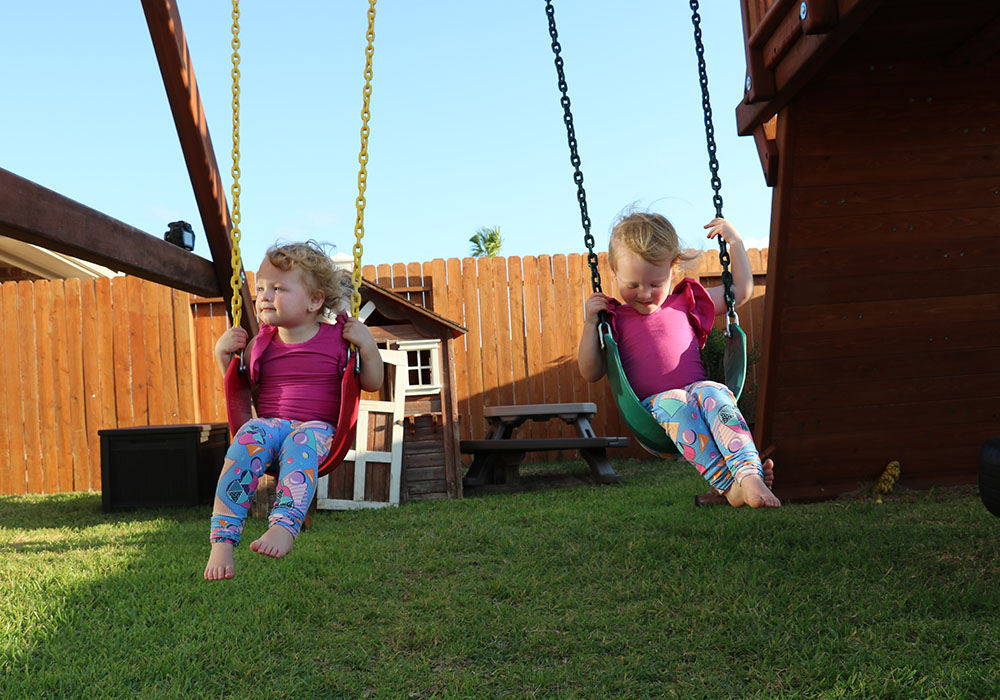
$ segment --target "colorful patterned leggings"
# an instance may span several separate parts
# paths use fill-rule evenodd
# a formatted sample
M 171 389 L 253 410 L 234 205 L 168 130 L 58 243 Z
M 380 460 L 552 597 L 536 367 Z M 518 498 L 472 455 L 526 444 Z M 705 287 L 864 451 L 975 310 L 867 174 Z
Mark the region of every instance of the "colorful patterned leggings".
M 217 501 L 211 524 L 211 542 L 230 542 L 236 546 L 240 541 L 244 522 L 257 488 L 259 479 L 272 464 L 278 466 L 278 482 L 275 502 L 269 518 L 269 526 L 281 525 L 297 536 L 315 492 L 318 467 L 329 450 L 335 428 L 322 421 L 296 422 L 280 419 L 254 418 L 240 428 L 227 452 L 216 493 Z
M 653 415 L 676 445 L 681 455 L 695 466 L 712 487 L 722 494 L 732 486 L 734 479 L 739 483 L 748 475 L 755 474 L 764 477 L 759 455 L 746 424 L 737 407 L 735 397 L 726 386 L 710 381 L 699 381 L 680 389 L 666 391 L 646 398 L 642 403 Z

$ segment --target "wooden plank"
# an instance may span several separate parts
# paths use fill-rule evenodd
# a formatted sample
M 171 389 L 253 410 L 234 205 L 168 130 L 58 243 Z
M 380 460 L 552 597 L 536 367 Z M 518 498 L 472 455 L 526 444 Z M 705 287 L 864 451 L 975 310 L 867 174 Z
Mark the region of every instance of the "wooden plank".
M 370 265 L 362 265 L 362 279 L 377 284 L 377 274 L 375 266 L 368 264 Z
M 216 160 L 178 7 L 174 0 L 143 0 L 142 5 L 189 175 L 212 260 L 215 280 L 214 289 L 227 300 L 226 309 L 231 308 L 232 245 L 230 239 L 231 222 L 225 194 L 228 188 L 224 185 Z M 257 331 L 256 315 L 249 312 L 242 315 L 242 325 L 252 337 Z M 245 284 L 240 292 L 245 310 L 253 309 L 250 291 Z M 195 293 L 206 294 L 194 289 L 186 289 Z
M 34 284 L 30 282 L 18 282 L 19 308 L 18 347 L 22 380 L 21 407 L 26 428 L 24 436 L 24 445 L 27 493 L 43 493 L 42 452 L 39 431 L 26 427 L 40 425 L 40 395 L 39 384 L 38 349 L 36 343 L 36 301 Z
M 211 263 L 197 256 L 0 168 L 0 235 L 24 241 L 51 250 L 138 276 L 200 293 L 217 293 L 218 288 Z
M 1000 271 L 1000 266 L 976 267 L 970 266 L 991 264 L 986 260 L 970 258 L 940 259 L 936 262 L 942 267 L 929 271 L 933 277 L 933 289 L 928 285 L 928 271 L 915 271 L 907 267 L 883 269 L 882 273 L 873 270 L 844 276 L 840 278 L 803 276 L 795 278 L 796 287 L 795 306 L 815 306 L 830 302 L 843 303 L 863 303 L 875 300 L 916 300 L 974 296 L 994 286 Z M 920 322 L 919 314 L 910 321 Z
M 162 309 L 159 304 L 158 285 L 143 282 L 139 287 L 142 312 L 140 316 L 144 341 L 142 353 L 146 363 L 147 387 L 146 397 L 147 409 L 147 425 L 165 425 L 164 393 L 162 347 L 159 331 L 159 317 Z
M 94 480 L 94 472 L 99 470 L 100 452 L 99 437 L 97 431 L 103 427 L 101 390 L 100 357 L 101 341 L 97 325 L 98 318 L 96 284 L 95 280 L 81 281 L 81 346 L 85 402 L 85 421 L 84 434 L 87 444 L 88 459 L 84 467 L 87 475 L 81 479 L 89 484 L 90 491 L 96 489 L 99 483 Z
M 0 492 L 10 494 L 22 494 L 27 491 L 26 476 L 26 444 L 23 426 L 27 424 L 27 415 L 23 421 L 9 420 L 13 417 L 24 415 L 25 409 L 23 380 L 24 376 L 21 366 L 22 344 L 27 342 L 27 338 L 21 338 L 19 333 L 10 330 L 21 328 L 21 305 L 19 283 L 11 281 L 2 283 L 3 327 L 9 331 L 1 334 L 4 357 L 2 373 L 4 378 L 4 394 L 0 399 L 4 406 L 8 420 L 4 422 L 6 433 L 7 451 L 0 454 L 3 463 L 0 467 Z
M 50 470 L 56 473 L 56 492 L 68 492 L 74 490 L 74 459 L 72 435 L 73 431 L 70 388 L 70 364 L 67 329 L 68 319 L 65 284 L 63 280 L 56 280 L 51 283 L 52 300 L 51 323 L 53 358 L 53 385 L 55 401 L 55 412 L 53 416 L 58 438 L 58 444 Z
M 900 183 L 962 178 L 972 174 L 995 177 L 1000 174 L 1000 160 L 997 156 L 997 145 L 992 143 L 964 147 L 953 143 L 949 148 L 929 149 L 925 147 L 913 148 L 907 147 L 892 151 L 892 168 L 885 167 L 887 155 L 883 149 L 869 145 L 866 149 L 854 152 L 831 154 L 828 149 L 823 153 L 797 155 L 792 166 L 795 185 L 802 187 L 823 187 L 867 182 L 875 179 Z
M 796 221 L 814 218 L 834 216 L 890 216 L 939 210 L 973 209 L 982 207 L 984 202 L 996 203 L 997 184 L 995 177 L 969 177 L 959 180 L 949 180 L 915 183 L 913 187 L 902 188 L 895 182 L 867 183 L 863 189 L 854 185 L 832 186 L 821 188 L 796 188 L 793 193 L 789 215 Z
M 862 381 L 872 381 L 890 379 L 907 379 L 915 382 L 930 377 L 989 374 L 992 368 L 983 361 L 984 353 L 980 350 L 946 350 L 939 352 L 929 352 L 922 355 L 902 354 L 861 357 L 831 358 L 815 361 L 783 362 L 778 365 L 774 377 L 774 387 L 825 385 Z
M 173 313 L 172 322 L 175 344 L 175 368 L 177 380 L 179 424 L 201 422 L 199 409 L 200 401 L 196 371 L 197 366 L 196 357 L 205 351 L 195 347 L 194 322 L 191 303 L 191 296 L 185 292 L 177 291 L 172 294 Z
M 960 297 L 934 297 L 923 299 L 910 299 L 828 304 L 785 308 L 781 315 L 780 322 L 785 332 L 815 332 L 838 331 L 846 333 L 854 333 L 876 327 L 905 327 L 917 319 L 921 324 L 936 325 L 943 329 L 952 323 L 976 320 L 988 321 L 1000 318 L 1000 294 L 979 294 Z
M 556 254 L 551 257 L 553 274 L 552 295 L 554 325 L 550 330 L 556 354 L 556 365 L 554 369 L 558 376 L 558 398 L 548 396 L 547 401 L 571 403 L 576 401 L 575 395 L 576 375 L 576 345 L 573 341 L 569 316 L 567 259 L 565 254 Z M 568 438 L 576 433 L 572 428 L 560 422 L 550 425 L 550 435 Z
M 545 254 L 538 256 L 538 288 L 540 313 L 541 349 L 544 389 L 542 398 L 535 400 L 539 403 L 558 403 L 560 394 L 559 377 L 559 349 L 555 317 L 558 312 L 555 308 L 552 257 Z
M 445 318 L 450 318 L 449 313 L 447 270 L 445 261 L 439 257 L 424 265 L 425 279 L 429 280 L 430 290 L 426 298 L 428 309 Z
M 445 373 L 445 384 L 442 399 L 445 409 L 442 431 L 442 440 L 444 444 L 446 480 L 446 489 L 449 496 L 454 497 L 461 497 L 462 489 L 459 470 L 461 463 L 457 448 L 458 441 L 460 438 L 458 404 L 455 388 L 457 383 L 455 376 L 455 351 L 456 339 L 447 337 L 443 340 L 442 347 Z
M 214 349 L 211 354 L 203 350 L 207 348 L 214 348 L 215 340 L 212 336 L 211 316 L 213 304 L 196 304 L 193 309 L 194 330 L 195 344 L 200 349 L 194 358 L 194 362 L 197 369 L 196 374 L 198 381 L 197 387 L 198 409 L 203 420 L 214 415 L 213 396 L 213 389 L 214 376 L 219 373 L 214 357 Z
M 65 285 L 67 320 L 67 332 L 66 345 L 68 349 L 69 375 L 70 420 L 69 422 L 73 457 L 72 464 L 72 491 L 88 491 L 92 489 L 89 466 L 90 457 L 87 435 L 86 418 L 88 399 L 85 377 L 85 367 L 84 356 L 89 345 L 93 343 L 95 334 L 86 334 L 83 323 L 83 286 L 80 279 L 66 279 Z
M 521 264 L 521 258 L 517 256 L 507 257 L 508 274 L 510 293 L 510 323 L 511 341 L 510 352 L 513 383 L 512 403 L 530 403 L 528 377 L 525 323 L 524 286 Z
M 544 370 L 542 350 L 542 330 L 540 324 L 539 278 L 538 259 L 534 256 L 526 256 L 522 258 L 524 293 L 525 351 L 528 394 L 524 403 L 544 403 Z M 540 436 L 539 430 L 533 425 L 527 425 L 527 436 Z
M 380 264 L 376 266 L 377 285 L 390 290 L 393 290 L 392 275 L 392 267 L 387 264 Z
M 482 347 L 482 365 L 484 405 L 496 405 L 499 401 L 498 378 L 498 363 L 496 343 L 496 327 L 494 311 L 496 302 L 493 287 L 493 258 L 481 257 L 477 259 L 477 282 L 479 301 L 479 311 Z
M 182 293 L 157 284 L 157 298 L 159 345 L 161 356 L 161 363 L 164 418 L 170 424 L 179 424 L 184 423 L 180 416 L 179 381 L 177 365 L 177 339 L 174 332 L 174 297 Z
M 36 493 L 54 493 L 58 491 L 58 463 L 59 427 L 55 420 L 57 413 L 54 387 L 52 309 L 52 283 L 47 280 L 39 280 L 33 283 L 35 304 L 34 315 L 36 334 L 35 340 L 37 373 L 37 388 L 39 419 L 38 429 L 41 450 L 40 455 L 41 491 Z
M 511 356 L 512 338 L 511 340 L 512 324 L 510 309 L 512 291 L 508 285 L 507 258 L 491 258 L 491 264 L 493 275 L 493 301 L 492 308 L 495 327 L 498 392 L 498 403 L 507 404 L 514 402 L 514 385 L 513 364 Z
M 411 302 L 426 308 L 430 308 L 429 289 L 429 281 L 425 283 L 422 267 L 420 263 L 412 262 L 407 264 L 407 285 L 412 288 L 424 290 L 419 292 L 411 292 L 409 296 Z
M 462 259 L 462 279 L 465 316 L 465 327 L 469 330 L 466 336 L 467 342 L 469 412 L 470 422 L 470 434 L 475 437 L 484 435 L 484 383 L 482 367 L 482 338 L 480 330 L 480 324 L 476 259 L 469 257 Z
M 129 324 L 127 278 L 117 278 L 112 281 L 113 338 L 114 356 L 114 401 L 116 416 L 115 427 L 128 427 L 136 425 L 133 404 L 133 393 L 131 389 L 135 380 L 132 369 L 132 337 L 130 333 Z
M 826 413 L 832 410 L 849 410 L 859 406 L 883 406 L 933 401 L 941 397 L 962 396 L 971 399 L 1000 398 L 1000 375 L 995 372 L 957 376 L 923 377 L 917 380 L 909 379 L 874 379 L 867 381 L 857 380 L 834 384 L 799 386 L 782 386 L 775 389 L 774 395 L 776 412 L 800 409 L 804 406 L 821 406 Z
M 782 363 L 808 360 L 822 360 L 829 358 L 867 357 L 876 352 L 882 355 L 907 354 L 920 356 L 943 350 L 981 350 L 1000 347 L 1000 320 L 989 321 L 967 321 L 963 323 L 949 324 L 947 328 L 915 322 L 905 327 L 868 329 L 864 334 L 846 334 L 838 332 L 806 333 L 785 333 L 778 358 Z
M 774 418 L 774 431 L 779 434 L 803 432 L 815 435 L 840 435 L 862 431 L 873 426 L 880 426 L 891 431 L 895 426 L 886 422 L 887 414 L 904 418 L 907 432 L 935 432 L 939 435 L 948 431 L 954 425 L 981 425 L 985 422 L 1000 426 L 1000 402 L 996 401 L 1000 393 L 1000 386 L 995 386 L 991 397 L 975 399 L 964 397 L 956 399 L 929 396 L 917 401 L 908 403 L 897 403 L 888 397 L 882 405 L 854 405 L 848 410 L 839 410 L 811 405 L 808 410 L 776 411 Z
M 100 399 L 100 412 L 93 426 L 88 416 L 88 437 L 91 455 L 97 456 L 101 454 L 98 429 L 124 427 L 118 425 L 116 407 L 114 322 L 113 293 L 112 279 L 100 278 L 95 281 L 95 297 L 97 341 L 98 372 L 100 380 L 98 395 Z M 91 481 L 97 489 L 101 488 L 100 459 L 91 459 Z
M 129 330 L 129 347 L 131 356 L 133 421 L 135 425 L 149 425 L 149 420 L 147 390 L 148 392 L 148 353 L 145 336 L 145 322 L 146 316 L 142 291 L 142 281 L 135 277 L 126 277 L 128 326 Z
M 457 399 L 459 428 L 461 437 L 466 438 L 471 437 L 471 427 L 468 418 L 470 414 L 468 363 L 468 333 L 456 339 L 453 345 L 455 380 L 455 392 Z M 448 296 L 448 318 L 468 328 L 465 318 L 463 290 L 464 284 L 460 260 L 456 258 L 449 258 L 446 263 Z
M 394 263 L 391 267 L 391 272 L 393 281 L 391 289 L 394 291 L 403 287 L 408 287 L 407 265 L 400 263 Z M 411 296 L 410 293 L 401 291 L 402 296 L 410 301 Z

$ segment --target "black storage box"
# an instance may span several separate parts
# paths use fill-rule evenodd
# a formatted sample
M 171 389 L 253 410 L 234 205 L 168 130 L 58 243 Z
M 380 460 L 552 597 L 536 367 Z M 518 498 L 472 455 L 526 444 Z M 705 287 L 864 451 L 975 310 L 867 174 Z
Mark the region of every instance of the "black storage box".
M 102 507 L 104 512 L 146 508 L 198 505 L 212 503 L 229 440 L 227 423 L 142 426 L 99 430 L 101 449 Z

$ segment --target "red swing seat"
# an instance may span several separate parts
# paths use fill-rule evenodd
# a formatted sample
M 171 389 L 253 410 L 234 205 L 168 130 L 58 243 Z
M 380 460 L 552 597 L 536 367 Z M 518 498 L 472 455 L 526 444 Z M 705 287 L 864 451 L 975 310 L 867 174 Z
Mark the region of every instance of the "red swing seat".
M 325 476 L 341 464 L 353 444 L 357 426 L 361 388 L 357 352 L 350 352 L 348 358 L 348 362 L 341 383 L 341 402 L 337 425 L 329 452 L 319 467 L 317 478 Z M 241 357 L 233 356 L 224 378 L 224 389 L 228 420 L 231 437 L 235 438 L 236 431 L 252 417 L 251 405 L 252 401 L 249 377 L 249 368 L 245 366 L 241 369 Z

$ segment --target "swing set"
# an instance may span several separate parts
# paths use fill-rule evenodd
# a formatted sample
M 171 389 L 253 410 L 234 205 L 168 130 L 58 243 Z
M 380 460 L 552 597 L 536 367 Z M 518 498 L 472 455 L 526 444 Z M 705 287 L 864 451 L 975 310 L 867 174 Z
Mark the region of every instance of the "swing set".
M 371 85 L 373 74 L 375 0 L 369 0 L 366 56 L 364 75 L 361 139 L 356 207 L 355 241 L 353 252 L 351 315 L 357 319 L 360 313 L 361 261 L 363 250 L 365 195 L 367 172 Z M 230 282 L 233 291 L 231 311 L 232 328 L 241 326 L 242 301 L 241 292 L 244 280 L 239 244 L 240 239 L 239 132 L 239 46 L 239 0 L 233 0 L 232 54 L 233 132 L 232 169 L 233 181 L 231 192 L 233 204 L 231 237 L 232 249 L 232 276 Z M 360 357 L 354 345 L 349 348 L 348 361 L 341 383 L 341 397 L 338 421 L 329 451 L 319 467 L 317 477 L 325 476 L 341 464 L 354 442 L 360 407 Z M 251 405 L 252 401 L 248 367 L 244 364 L 243 352 L 233 356 L 224 378 L 227 418 L 231 435 L 235 436 L 238 429 L 252 417 Z
M 658 454 L 668 455 L 677 453 L 676 446 L 652 415 L 642 404 L 630 385 L 623 369 L 618 349 L 605 315 L 602 311 L 598 328 L 607 376 L 614 400 L 627 427 L 646 450 Z M 578 152 L 573 120 L 552 1 L 546 0 L 546 10 L 566 128 L 574 181 L 576 186 L 593 293 L 601 292 L 602 288 L 597 256 L 588 213 L 581 162 Z M 746 374 L 746 333 L 740 328 L 734 306 L 733 280 L 729 268 L 730 258 L 724 238 L 719 235 L 718 242 L 727 311 L 726 345 L 723 359 L 725 383 L 737 399 L 741 396 Z M 722 218 L 721 181 L 715 143 L 707 73 L 697 0 L 690 0 L 701 90 L 703 112 L 716 217 Z

